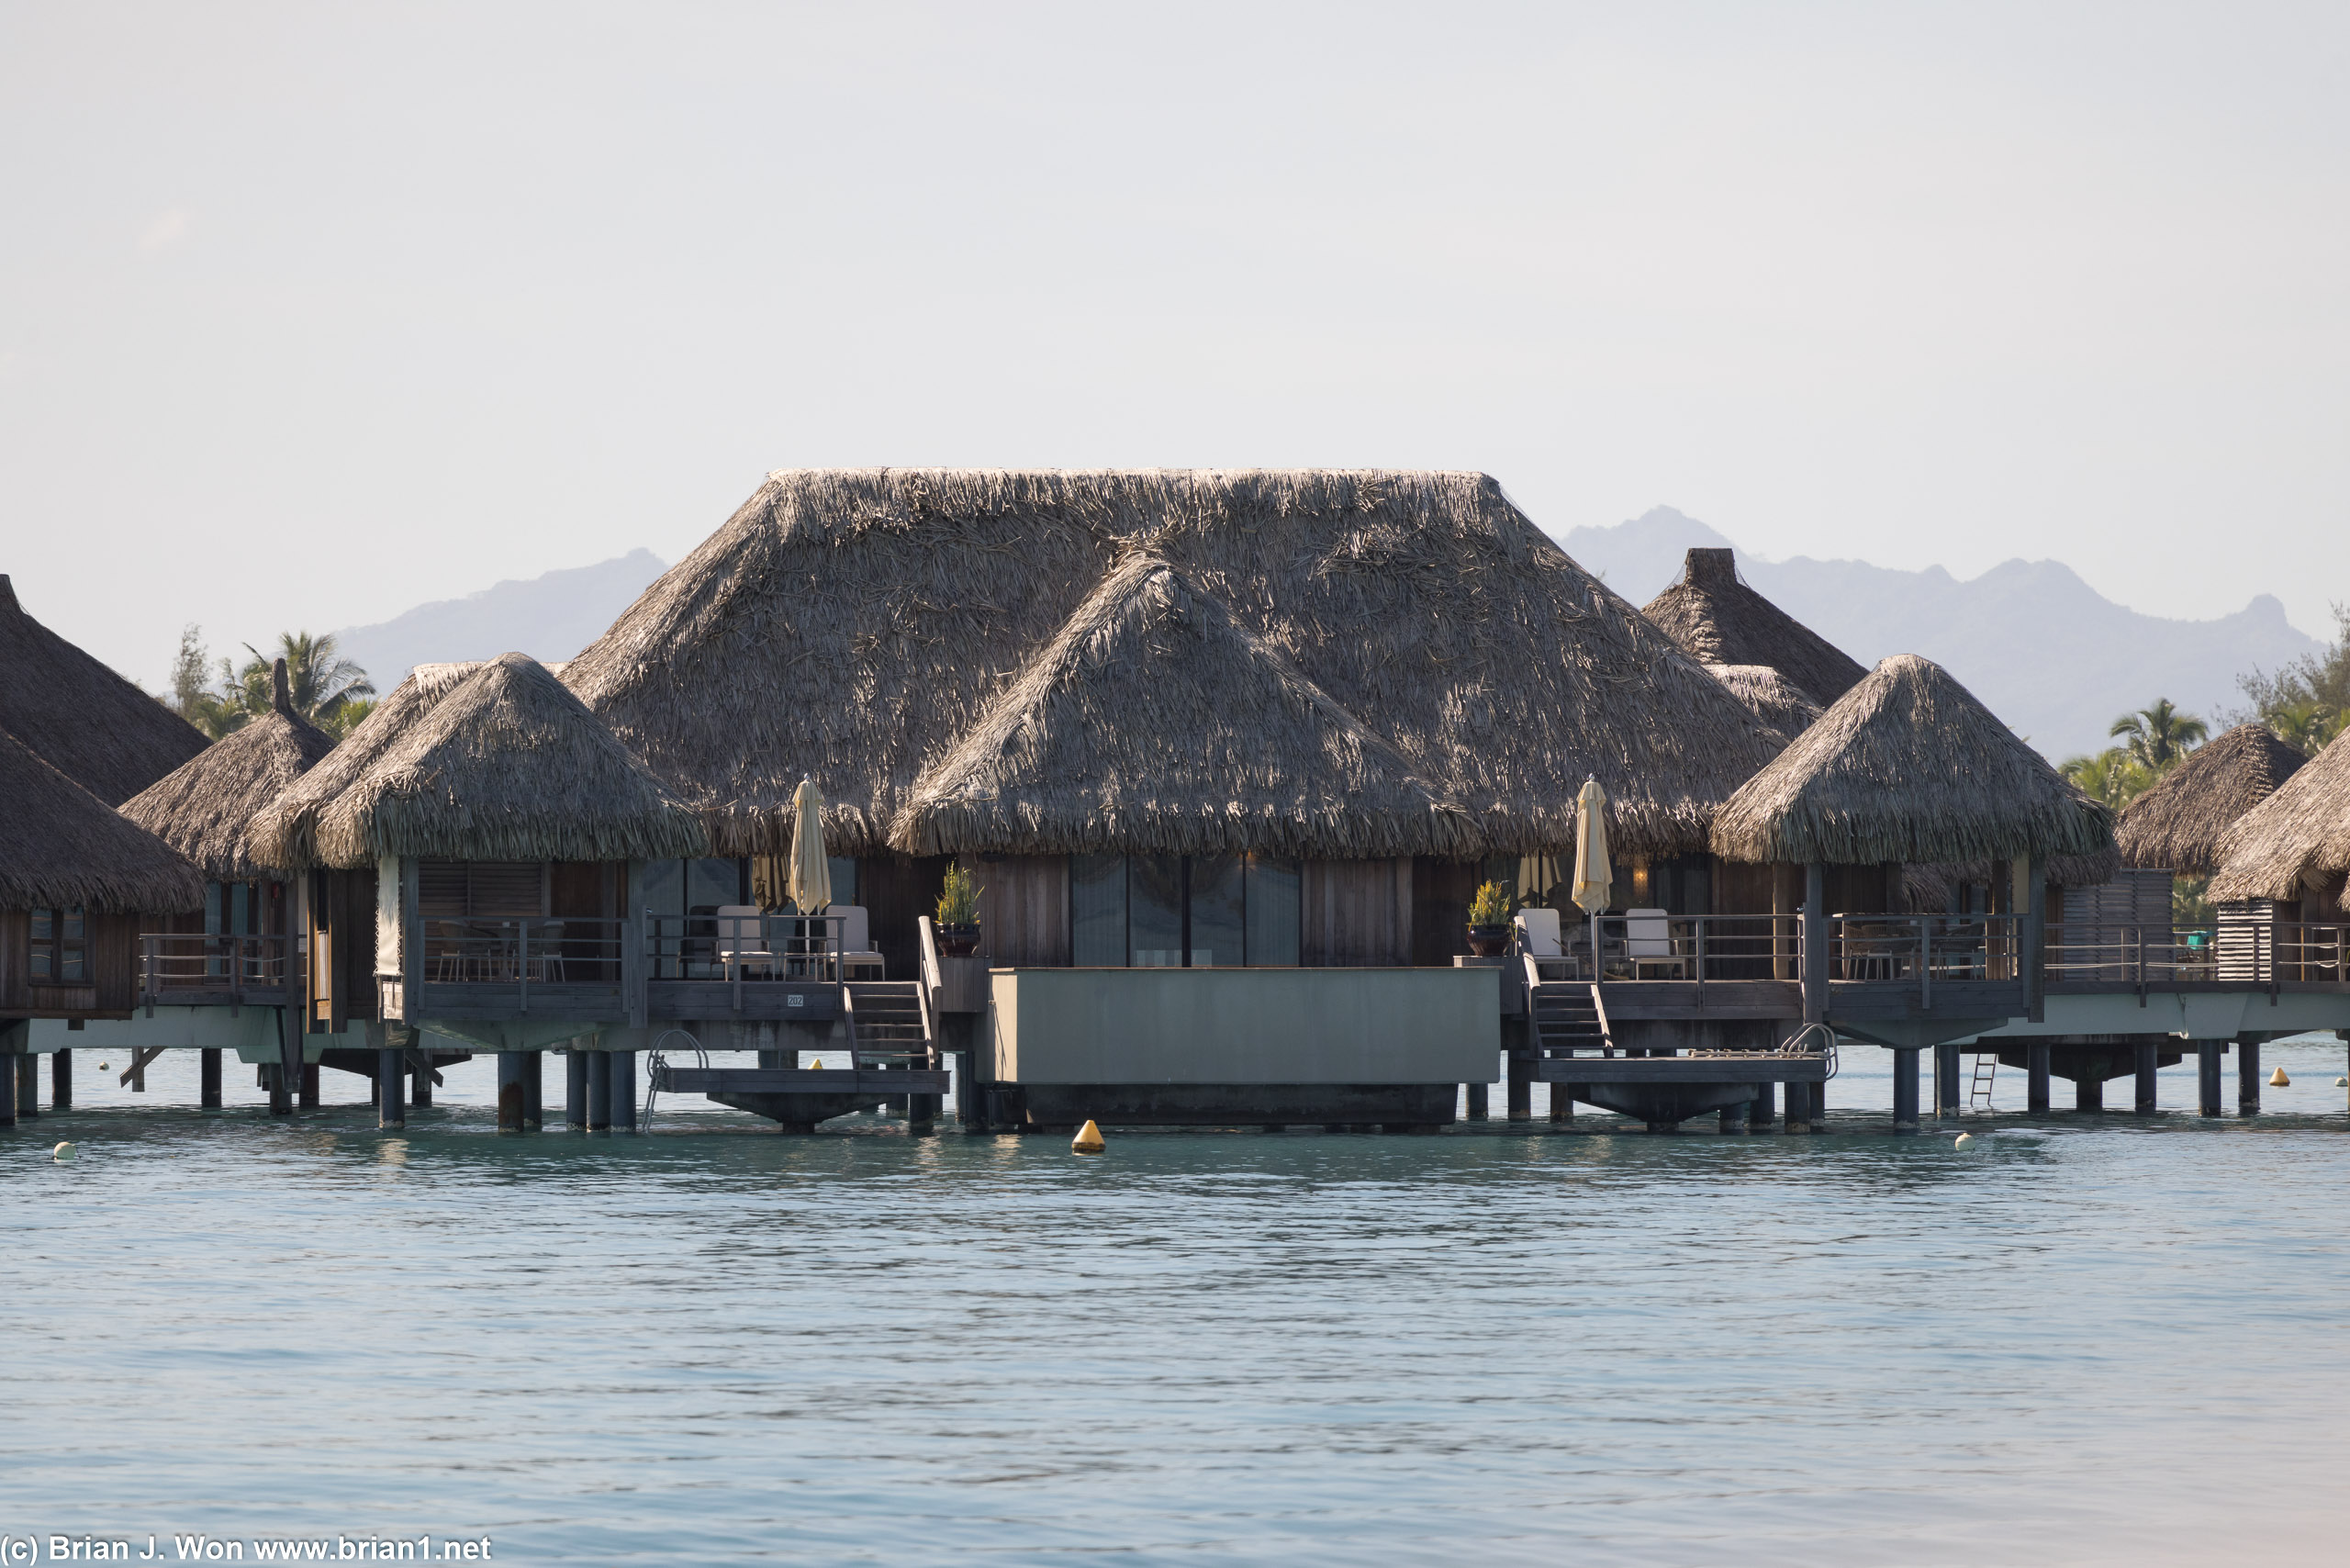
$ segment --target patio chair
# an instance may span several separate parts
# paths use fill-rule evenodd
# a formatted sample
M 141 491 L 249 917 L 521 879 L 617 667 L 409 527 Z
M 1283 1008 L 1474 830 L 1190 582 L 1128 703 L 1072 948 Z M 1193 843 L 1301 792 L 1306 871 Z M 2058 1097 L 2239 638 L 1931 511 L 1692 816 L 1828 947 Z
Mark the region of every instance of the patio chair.
M 1626 956 L 1630 963 L 1635 980 L 1645 978 L 1645 971 L 1653 969 L 1668 969 L 1673 979 L 1686 979 L 1686 960 L 1674 950 L 1668 912 L 1660 908 L 1627 910 L 1625 917 L 1627 929 Z
M 756 905 L 729 905 L 716 908 L 716 955 L 730 980 L 735 970 L 772 970 L 777 956 L 768 949 L 763 931 L 762 913 Z
M 869 936 L 868 911 L 863 906 L 834 904 L 826 913 L 843 918 L 842 935 L 845 979 L 886 980 L 886 964 L 883 955 L 872 948 Z

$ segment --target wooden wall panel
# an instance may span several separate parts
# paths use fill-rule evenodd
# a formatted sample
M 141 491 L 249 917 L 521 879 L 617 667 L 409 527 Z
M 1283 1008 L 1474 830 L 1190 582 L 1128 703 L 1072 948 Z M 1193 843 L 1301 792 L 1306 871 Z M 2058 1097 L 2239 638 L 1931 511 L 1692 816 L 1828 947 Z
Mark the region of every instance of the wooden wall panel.
M 859 858 L 858 881 L 862 904 L 868 912 L 868 931 L 874 948 L 884 956 L 887 978 L 893 980 L 915 979 L 920 974 L 917 919 L 924 914 L 934 914 L 950 857 L 911 857 L 890 856 Z
M 139 937 L 142 919 L 136 913 L 93 914 L 86 917 L 87 959 L 96 991 L 96 1007 L 102 1012 L 129 1012 L 135 1006 L 138 992 Z
M 1468 954 L 1467 931 L 1469 909 L 1483 878 L 1483 861 L 1458 861 L 1422 857 L 1412 861 L 1411 962 L 1423 967 L 1449 967 L 1453 957 Z
M 20 1011 L 28 1006 L 29 929 L 28 911 L 0 909 L 0 1014 Z
M 980 862 L 973 868 L 981 883 L 981 953 L 994 966 L 1068 967 L 1071 961 L 1069 863 L 1066 856 L 1008 857 L 994 862 Z
M 1301 965 L 1307 967 L 1393 967 L 1409 965 L 1412 956 L 1413 861 L 1405 858 L 1354 861 L 1305 861 L 1303 868 Z

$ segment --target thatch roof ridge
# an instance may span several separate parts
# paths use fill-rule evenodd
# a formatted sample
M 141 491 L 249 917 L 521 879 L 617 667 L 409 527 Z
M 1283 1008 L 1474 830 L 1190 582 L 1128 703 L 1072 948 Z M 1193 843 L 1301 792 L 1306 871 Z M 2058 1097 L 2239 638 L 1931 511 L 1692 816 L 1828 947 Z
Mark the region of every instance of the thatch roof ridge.
M 120 807 L 123 814 L 172 845 L 214 881 L 231 882 L 258 879 L 274 869 L 252 858 L 252 834 L 254 819 L 295 781 L 334 748 L 335 739 L 294 708 L 288 698 L 285 660 L 273 662 L 273 711 L 234 731 Z
M 1172 566 L 1153 554 L 1137 554 L 1111 573 L 950 753 L 924 772 L 890 831 L 891 846 L 908 854 L 1130 852 L 1203 854 L 1253 852 L 1328 858 L 1474 855 L 1481 846 L 1467 812 L 1437 798 L 1403 756 Z
M 207 742 L 201 733 L 116 671 L 42 625 L 22 609 L 7 575 L 0 572 L 0 727 L 111 807 L 126 801 L 202 751 Z
M 2220 860 L 2207 894 L 2214 902 L 2257 899 L 2293 900 L 2350 869 L 2350 733 L 2330 743 L 2225 832 L 2220 846 Z
M 1714 820 L 1714 852 L 1740 861 L 1853 863 L 1953 863 L 2009 858 L 2020 854 L 2101 855 L 2111 846 L 2111 813 L 2082 794 L 1940 666 L 1916 655 L 1886 659 L 1726 803 Z
M 0 734 L 0 909 L 82 908 L 100 913 L 176 913 L 203 906 L 205 882 L 195 868 L 166 844 L 98 799 L 4 730 Z
M 600 861 L 690 857 L 708 853 L 708 838 L 696 813 L 664 786 L 559 680 L 527 655 L 509 653 L 482 665 L 439 699 L 358 776 L 318 807 L 313 833 L 318 862 L 341 868 L 370 865 L 386 855 L 474 860 Z
M 1160 555 L 1475 818 L 1497 852 L 1555 852 L 1572 842 L 1574 785 L 1592 773 L 1608 789 L 1618 843 L 1631 852 L 1699 849 L 1712 809 L 1775 751 L 1777 738 L 1650 622 L 1571 560 L 1483 474 L 1312 470 L 1102 472 L 873 469 L 777 471 L 718 532 L 668 571 L 565 672 L 567 682 L 665 778 L 704 810 L 721 853 L 781 852 L 789 844 L 791 794 L 803 773 L 825 778 L 828 839 L 845 855 L 878 851 L 926 767 L 952 751 L 1119 563 L 1138 551 Z
M 1788 738 L 1800 734 L 1819 717 L 1825 709 L 1780 671 L 1766 665 L 1707 664 L 1705 667 L 1763 722 Z
M 316 840 L 318 817 L 328 802 L 355 783 L 442 699 L 483 666 L 478 662 L 417 665 L 325 757 L 281 792 L 254 817 L 248 833 L 249 851 L 259 864 L 281 869 L 303 868 L 321 864 Z
M 2121 812 L 2115 834 L 2124 863 L 2134 867 L 2166 868 L 2194 877 L 2211 874 L 2220 863 L 2221 843 L 2232 825 L 2277 791 L 2308 759 L 2257 722 L 2237 725 L 2188 754 Z
M 1819 708 L 1831 704 L 1867 675 L 1866 668 L 1744 583 L 1737 575 L 1732 550 L 1718 547 L 1693 547 L 1687 552 L 1683 577 L 1651 601 L 1641 612 L 1693 657 L 1708 664 L 1766 666 L 1778 671 Z

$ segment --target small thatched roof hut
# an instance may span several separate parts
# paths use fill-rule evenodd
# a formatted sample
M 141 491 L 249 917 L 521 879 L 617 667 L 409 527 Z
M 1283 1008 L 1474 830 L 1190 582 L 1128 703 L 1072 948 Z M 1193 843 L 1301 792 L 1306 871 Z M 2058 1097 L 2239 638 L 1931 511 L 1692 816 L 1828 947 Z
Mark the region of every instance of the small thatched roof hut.
M 284 659 L 273 666 L 273 711 L 240 728 L 126 803 L 121 813 L 171 844 L 216 882 L 252 881 L 270 875 L 273 869 L 253 857 L 251 839 L 254 818 L 333 748 L 335 739 L 294 709 L 288 694 Z
M 205 883 L 196 869 L 170 846 L 99 800 L 10 735 L 0 735 L 0 909 L 81 908 L 95 913 L 173 913 L 203 906 Z
M 838 855 L 878 854 L 930 764 L 951 755 L 1122 561 L 1146 550 L 1231 610 L 1232 620 L 1391 746 L 1438 797 L 1461 805 L 1497 853 L 1555 853 L 1572 842 L 1574 790 L 1588 773 L 1607 788 L 1617 844 L 1628 854 L 1700 850 L 1712 810 L 1777 750 L 1777 736 L 1651 623 L 1574 564 L 1483 475 L 1382 472 L 1033 472 L 890 470 L 777 472 L 714 536 L 666 573 L 565 671 L 567 683 L 666 778 L 706 813 L 719 854 L 775 854 L 789 846 L 794 788 L 812 774 L 828 798 L 827 845 Z
M 1825 709 L 1777 670 L 1768 666 L 1710 664 L 1706 666 L 1762 722 L 1790 738 L 1798 735 L 1821 715 Z
M 1463 858 L 1480 848 L 1469 815 L 1413 777 L 1408 761 L 1163 559 L 1139 554 L 1110 574 L 952 751 L 922 776 L 890 834 L 894 846 L 914 855 L 985 851 L 1049 854 L 1108 850 L 1191 854 L 1259 852 L 1335 859 L 1429 854 Z
M 2191 876 L 2209 876 L 2218 868 L 2222 839 L 2232 825 L 2277 791 L 2308 759 L 2259 722 L 2237 725 L 2182 758 L 2156 783 L 2122 810 L 2115 834 L 2123 862 L 2133 867 L 2167 869 Z
M 1715 853 L 1739 861 L 1846 864 L 1893 863 L 1959 864 L 2031 854 L 2098 856 L 2111 847 L 2111 814 L 2076 790 L 1941 667 L 1915 655 L 1887 658 L 1729 800 L 1716 817 L 1712 837 Z
M 259 864 L 282 868 L 306 868 L 322 864 L 316 839 L 318 817 L 324 805 L 349 789 L 460 684 L 483 666 L 477 662 L 418 665 L 328 756 L 288 786 L 253 817 L 248 835 L 250 856 Z
M 2350 868 L 2350 735 L 2334 740 L 2231 827 L 2221 840 L 2220 859 L 2207 894 L 2212 901 L 2294 900 L 2341 887 Z M 2350 909 L 2336 893 L 2337 907 Z
M 118 805 L 186 762 L 207 745 L 207 737 L 131 682 L 35 621 L 20 608 L 7 576 L 0 573 L 0 727 L 107 805 Z
M 1739 579 L 1731 549 L 1697 547 L 1688 550 L 1683 577 L 1648 604 L 1642 613 L 1694 658 L 1710 665 L 1764 666 L 1775 670 L 1818 707 L 1831 704 L 1868 675 L 1863 666 L 1790 616 Z
M 343 869 L 366 867 L 387 856 L 497 861 L 603 861 L 699 856 L 709 845 L 698 815 L 660 783 L 561 682 L 529 656 L 510 652 L 475 668 L 330 797 L 308 801 L 310 851 L 317 863 Z

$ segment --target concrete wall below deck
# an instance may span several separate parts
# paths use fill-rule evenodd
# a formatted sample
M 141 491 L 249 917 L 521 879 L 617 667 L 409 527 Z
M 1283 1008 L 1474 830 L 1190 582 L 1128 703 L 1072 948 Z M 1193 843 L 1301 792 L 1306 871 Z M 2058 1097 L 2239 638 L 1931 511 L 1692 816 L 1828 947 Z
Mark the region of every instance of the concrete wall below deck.
M 1497 970 L 1487 969 L 1002 969 L 990 974 L 993 1076 L 998 1081 L 1076 1084 L 1342 1084 L 1483 1082 L 1491 1078 L 1500 1044 Z

